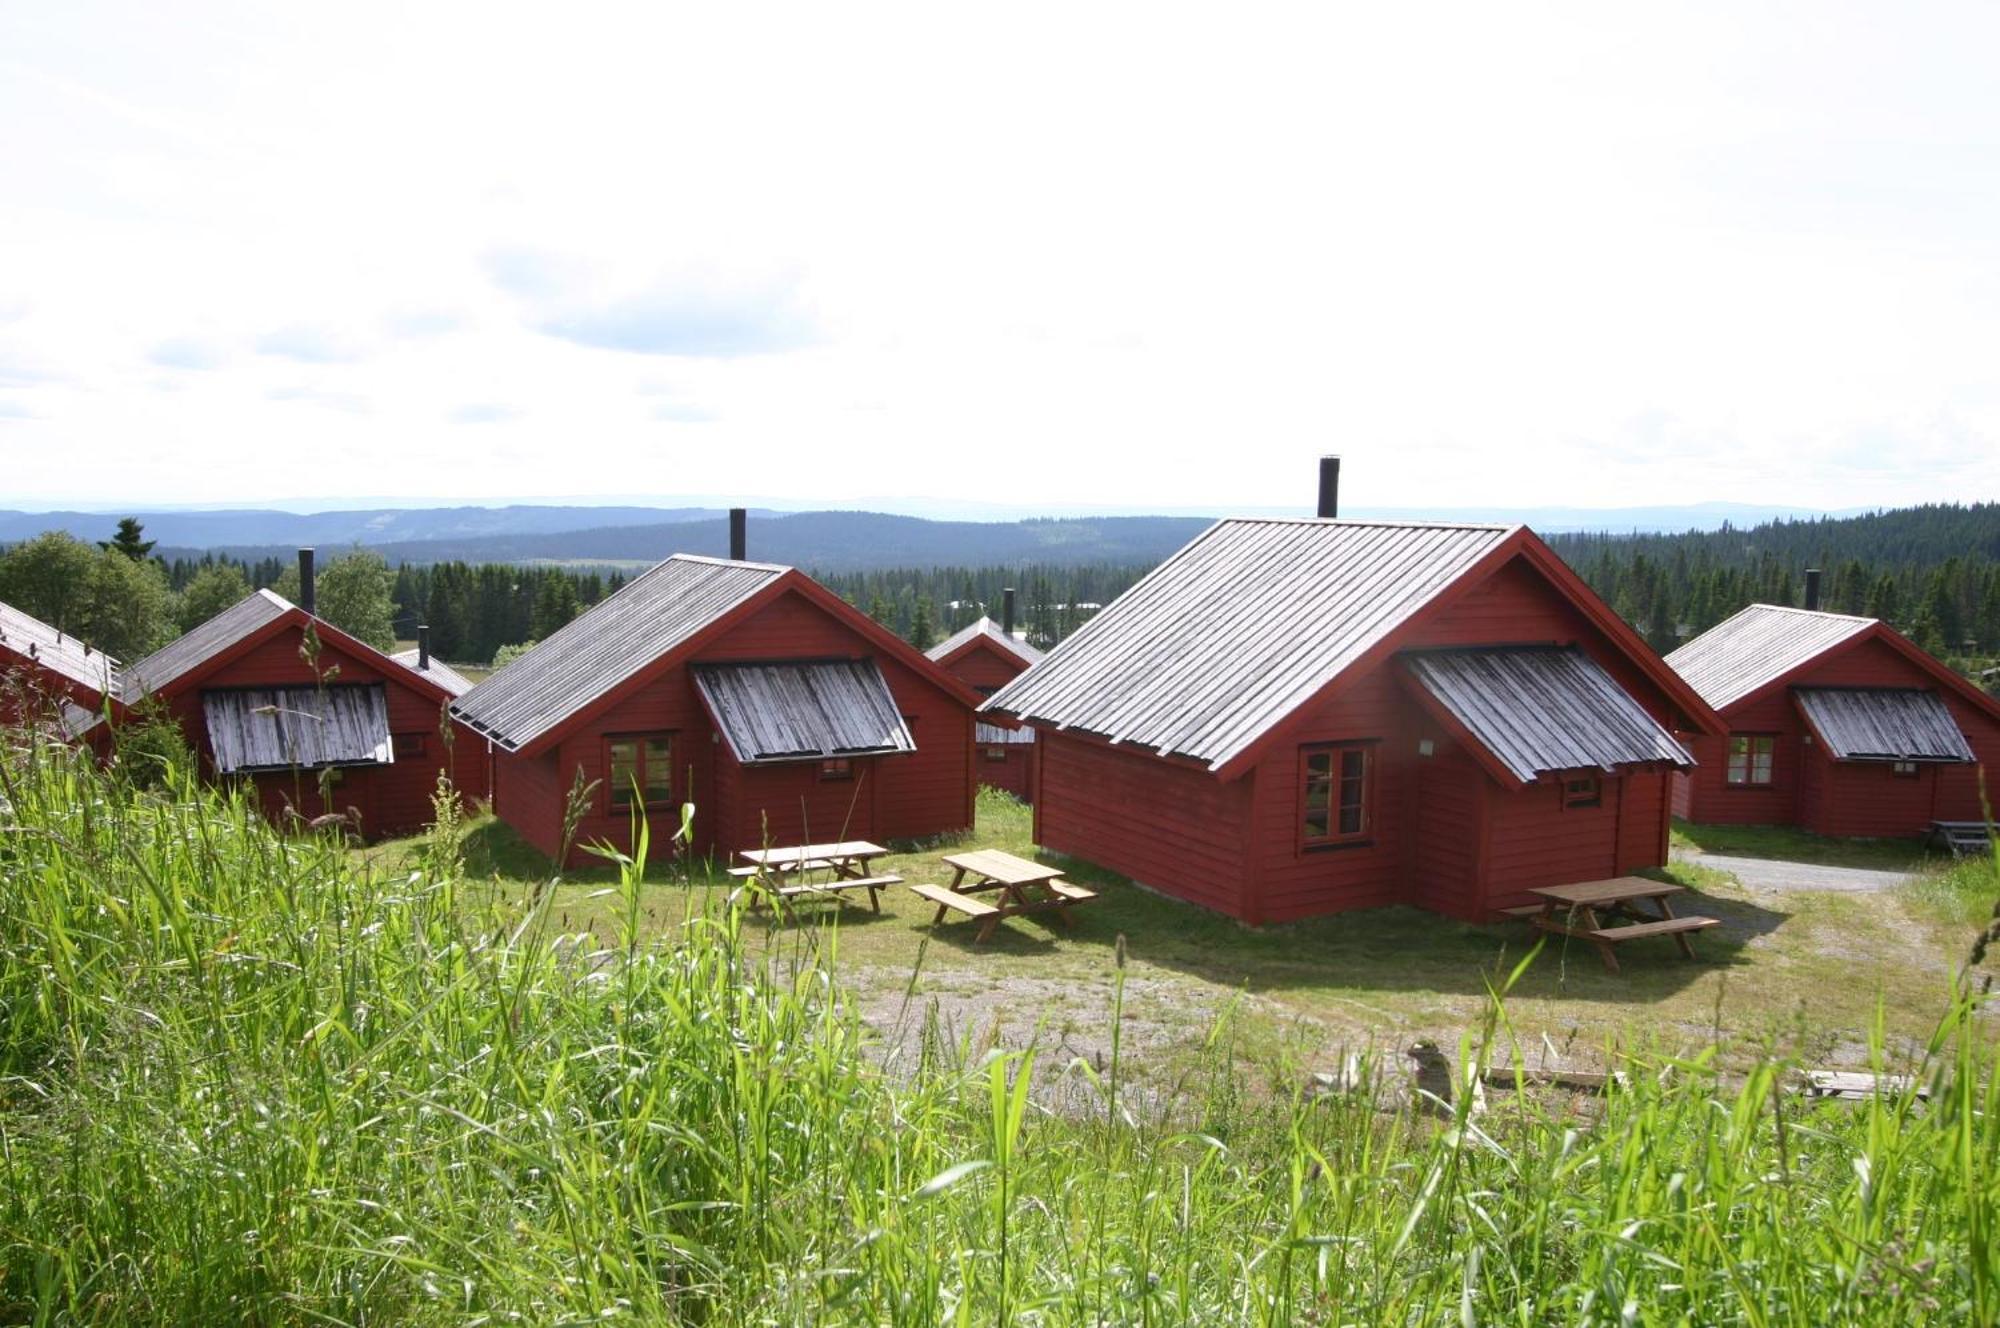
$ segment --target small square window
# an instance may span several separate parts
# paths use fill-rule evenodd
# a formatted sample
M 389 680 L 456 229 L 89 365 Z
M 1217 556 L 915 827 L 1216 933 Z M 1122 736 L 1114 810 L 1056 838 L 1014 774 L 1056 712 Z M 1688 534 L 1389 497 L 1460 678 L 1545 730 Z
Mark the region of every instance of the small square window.
M 1919 773 L 1919 766 L 1917 762 L 1911 761 L 1897 761 L 1892 763 L 1892 773 L 1895 777 L 1904 778 L 1917 778 Z
M 1600 777 L 1595 774 L 1565 778 L 1562 787 L 1562 804 L 1564 808 L 1594 808 L 1602 805 L 1602 786 Z
M 985 758 L 988 762 L 999 763 L 1005 762 L 1007 758 L 1007 748 L 1003 745 L 994 745 L 985 747 Z
M 851 758 L 827 758 L 821 762 L 819 777 L 822 782 L 829 782 L 850 780 L 854 777 Z
M 419 732 L 394 734 L 392 740 L 392 751 L 394 760 L 404 760 L 424 757 L 426 750 L 426 734 Z

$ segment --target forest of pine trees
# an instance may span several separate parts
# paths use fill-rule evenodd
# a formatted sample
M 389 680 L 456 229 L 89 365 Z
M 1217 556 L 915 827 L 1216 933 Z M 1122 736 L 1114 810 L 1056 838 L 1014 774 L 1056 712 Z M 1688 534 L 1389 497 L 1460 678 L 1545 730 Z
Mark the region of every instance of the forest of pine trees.
M 1751 528 L 1664 535 L 1559 534 L 1549 543 L 1658 648 L 1666 652 L 1752 602 L 1800 604 L 1806 568 L 1823 568 L 1822 609 L 1883 618 L 1941 657 L 1980 662 L 2000 653 L 2000 503 L 1930 505 L 1854 518 L 1775 522 Z M 820 575 L 823 583 L 922 649 L 986 613 L 998 617 L 1003 587 L 1017 588 L 1017 623 L 1037 646 L 1054 645 L 1146 573 L 1144 565 L 907 568 Z M 420 621 L 430 623 L 434 651 L 447 660 L 484 664 L 503 648 L 541 639 L 624 584 L 622 574 L 554 567 L 450 562 L 397 567 L 393 591 L 396 633 L 407 639 Z M 174 561 L 166 567 L 173 590 L 183 593 L 216 558 Z M 289 564 L 275 558 L 238 566 L 252 586 L 274 585 Z

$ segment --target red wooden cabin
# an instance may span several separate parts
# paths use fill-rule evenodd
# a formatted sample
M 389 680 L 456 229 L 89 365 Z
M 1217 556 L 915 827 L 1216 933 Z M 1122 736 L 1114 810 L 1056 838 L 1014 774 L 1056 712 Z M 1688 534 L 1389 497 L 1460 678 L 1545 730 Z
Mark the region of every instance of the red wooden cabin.
M 1700 766 L 1675 784 L 1675 813 L 1695 822 L 1789 824 L 1828 836 L 1898 837 L 1924 835 L 1935 821 L 1986 820 L 1980 794 L 1981 772 L 2000 770 L 2000 703 L 1889 627 L 1875 619 L 1770 605 L 1752 605 L 1670 654 L 1668 661 L 1725 721 L 1726 734 L 1691 739 Z
M 1041 659 L 1042 653 L 984 616 L 930 649 L 926 655 L 969 686 L 982 697 L 988 697 Z M 1014 722 L 997 722 L 997 717 L 979 721 L 975 733 L 977 782 L 1010 793 L 1023 801 L 1033 801 L 1034 728 Z
M 439 684 L 267 590 L 260 590 L 123 671 L 120 697 L 128 708 L 150 701 L 174 718 L 200 757 L 205 772 L 217 778 L 246 780 L 255 787 L 267 816 L 283 825 L 294 812 L 308 819 L 331 813 L 349 813 L 361 833 L 373 838 L 415 831 L 430 823 L 438 773 L 449 765 L 457 790 L 466 797 L 485 795 L 485 744 L 444 717 L 451 693 Z M 309 628 L 317 649 L 308 648 Z
M 1401 902 L 1476 921 L 1527 900 L 1528 887 L 1618 876 L 1666 861 L 1670 775 L 1693 762 L 1668 727 L 1720 732 L 1718 720 L 1696 694 L 1536 536 L 1524 528 L 1319 520 L 1223 520 L 1192 542 L 988 702 L 988 708 L 1037 727 L 1036 838 L 1043 846 L 1115 869 L 1144 885 L 1257 924 Z
M 769 844 L 922 837 L 968 828 L 973 817 L 972 730 L 977 694 L 887 630 L 794 568 L 677 554 L 644 574 L 460 697 L 453 712 L 491 743 L 495 812 L 543 853 L 558 853 L 570 790 L 588 787 L 587 807 L 572 836 L 571 862 L 593 861 L 582 846 L 601 842 L 629 850 L 635 813 L 648 813 L 657 846 L 677 823 L 680 803 L 696 805 L 694 852 L 725 854 Z
M 107 691 L 115 692 L 117 660 L 5 603 L 0 603 L 0 726 L 24 722 L 39 713 L 53 715 L 66 706 L 92 712 L 101 711 Z

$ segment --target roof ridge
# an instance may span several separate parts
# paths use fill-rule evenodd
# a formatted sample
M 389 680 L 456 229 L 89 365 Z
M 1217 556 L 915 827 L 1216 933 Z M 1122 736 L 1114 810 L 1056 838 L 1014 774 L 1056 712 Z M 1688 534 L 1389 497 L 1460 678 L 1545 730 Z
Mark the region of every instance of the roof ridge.
M 677 561 L 747 568 L 780 572 L 795 570 L 792 565 L 763 562 L 744 559 L 719 558 L 714 556 L 677 552 L 662 560 L 662 564 L 656 564 L 655 568 L 665 563 Z
M 1418 520 L 1256 516 L 1226 516 L 1218 519 L 1218 524 L 1262 524 L 1368 528 L 1507 531 L 1524 528 L 1523 523 Z

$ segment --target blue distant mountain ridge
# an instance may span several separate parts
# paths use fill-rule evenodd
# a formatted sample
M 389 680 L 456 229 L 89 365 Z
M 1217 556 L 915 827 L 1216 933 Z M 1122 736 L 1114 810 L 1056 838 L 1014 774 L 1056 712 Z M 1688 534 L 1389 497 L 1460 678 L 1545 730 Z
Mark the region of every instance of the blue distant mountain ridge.
M 353 544 L 372 548 L 392 562 L 646 563 L 676 552 L 725 554 L 727 512 L 720 507 L 514 505 L 499 507 L 378 508 L 300 513 L 272 510 L 134 512 L 165 557 L 211 550 L 254 559 L 313 545 L 331 552 Z M 904 513 L 751 509 L 750 556 L 837 572 L 896 566 L 974 566 L 1036 562 L 1054 564 L 1158 562 L 1206 526 L 1214 514 L 1079 513 L 1018 519 L 1020 508 L 940 502 L 943 510 L 1013 512 L 1017 519 L 942 520 Z M 1673 532 L 1830 515 L 1803 509 L 1709 502 L 1680 507 L 1484 509 L 1354 507 L 1342 514 L 1360 519 L 1524 523 L 1542 532 Z M 117 517 L 108 513 L 0 511 L 0 545 L 58 528 L 90 541 L 110 537 Z M 1304 508 L 1262 508 L 1234 515 L 1308 515 Z

